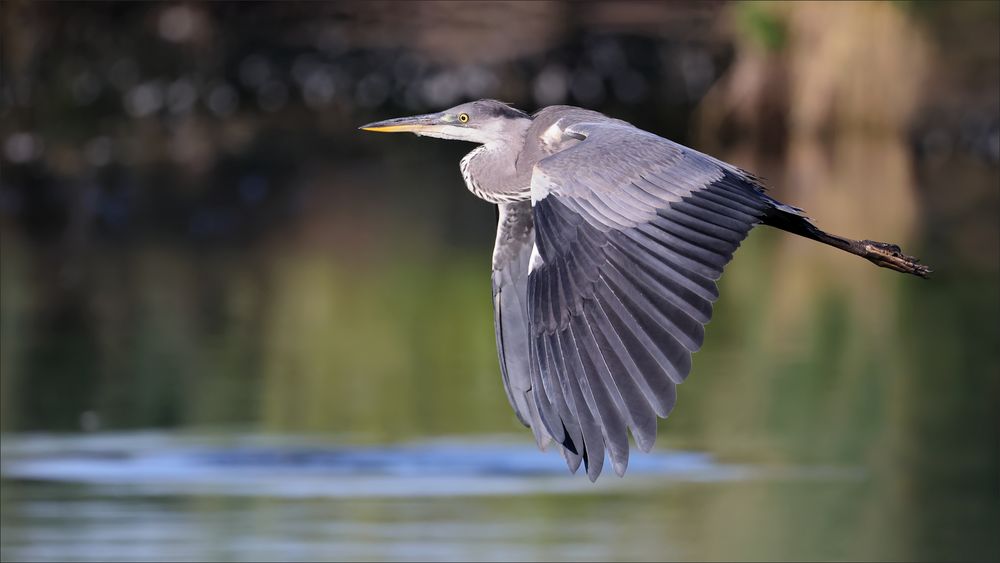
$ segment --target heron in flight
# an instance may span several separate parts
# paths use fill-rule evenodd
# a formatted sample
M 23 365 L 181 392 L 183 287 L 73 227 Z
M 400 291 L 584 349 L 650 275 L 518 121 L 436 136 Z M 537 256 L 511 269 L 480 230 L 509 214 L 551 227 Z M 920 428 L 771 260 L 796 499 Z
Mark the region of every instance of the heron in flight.
M 926 278 L 930 270 L 892 244 L 844 238 L 819 230 L 801 210 L 769 197 L 758 178 L 741 169 L 601 113 L 570 106 L 550 106 L 531 115 L 496 100 L 477 100 L 437 113 L 381 121 L 360 127 L 369 132 L 402 132 L 480 144 L 460 161 L 460 169 L 468 189 L 476 196 L 498 206 L 499 218 L 492 264 L 493 299 L 496 339 L 503 382 L 511 406 L 542 448 L 555 440 L 572 473 L 583 463 L 591 481 L 599 477 L 607 454 L 618 476 L 625 474 L 629 452 L 627 429 L 640 449 L 647 452 L 655 441 L 657 417 L 666 417 L 675 405 L 677 387 L 691 371 L 691 354 L 700 348 L 718 291 L 716 283 L 737 247 L 755 225 L 768 225 L 856 254 L 879 266 Z

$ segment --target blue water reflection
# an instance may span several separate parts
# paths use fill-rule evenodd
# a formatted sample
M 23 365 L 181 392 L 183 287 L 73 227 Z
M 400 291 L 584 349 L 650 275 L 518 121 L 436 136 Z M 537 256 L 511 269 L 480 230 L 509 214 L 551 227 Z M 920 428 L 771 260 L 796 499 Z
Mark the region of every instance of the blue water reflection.
M 6 436 L 2 477 L 11 479 L 84 484 L 99 487 L 101 493 L 144 495 L 196 495 L 324 498 L 337 497 L 403 497 L 603 492 L 628 488 L 645 488 L 674 482 L 719 481 L 761 477 L 762 469 L 716 463 L 707 453 L 663 450 L 631 457 L 628 481 L 608 477 L 593 485 L 582 475 L 567 479 L 565 462 L 551 449 L 543 454 L 520 438 L 443 439 L 387 446 L 353 446 L 300 438 L 253 436 L 219 438 L 139 432 L 92 436 Z
M 627 480 L 609 475 L 592 485 L 583 474 L 568 478 L 563 460 L 553 451 L 541 453 L 518 437 L 445 438 L 385 446 L 364 446 L 307 437 L 135 432 L 86 435 L 3 435 L 4 523 L 0 547 L 4 560 L 350 560 L 594 560 L 681 557 L 689 550 L 690 534 L 684 531 L 691 493 L 709 500 L 723 487 L 738 493 L 748 487 L 790 486 L 805 481 L 817 493 L 861 487 L 868 476 L 861 469 L 822 467 L 781 468 L 720 463 L 704 452 L 662 450 L 632 456 Z

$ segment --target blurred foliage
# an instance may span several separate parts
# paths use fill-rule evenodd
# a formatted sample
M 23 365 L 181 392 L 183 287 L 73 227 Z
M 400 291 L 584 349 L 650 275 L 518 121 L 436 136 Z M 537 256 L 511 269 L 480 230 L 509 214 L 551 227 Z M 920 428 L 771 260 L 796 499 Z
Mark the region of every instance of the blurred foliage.
M 764 8 L 761 2 L 740 2 L 734 13 L 734 19 L 739 31 L 748 35 L 752 40 L 768 51 L 781 51 L 786 47 L 788 31 L 785 23 L 775 14 Z
M 684 136 L 690 111 L 720 71 L 727 55 L 725 45 L 700 38 L 719 6 L 690 3 L 651 13 L 640 3 L 626 6 L 614 16 L 645 26 L 625 33 L 575 19 L 610 18 L 602 6 L 549 3 L 478 4 L 476 10 L 462 10 L 449 3 L 343 3 L 69 4 L 62 6 L 7 1 L 2 7 L 6 28 L 2 99 L 5 174 L 0 189 L 0 217 L 37 237 L 130 237 L 163 234 L 204 241 L 236 242 L 298 220 L 312 171 L 324 165 L 344 171 L 364 157 L 364 174 L 383 149 L 360 137 L 355 127 L 380 115 L 424 112 L 476 97 L 497 97 L 525 106 L 573 103 L 655 120 L 673 136 Z M 456 198 L 456 190 L 429 190 L 428 223 L 452 220 L 437 210 Z M 379 202 L 382 206 L 406 211 L 405 184 L 379 184 L 392 195 Z M 105 33 L 106 29 L 132 29 L 132 33 Z M 366 190 L 351 196 L 366 199 Z M 475 32 L 486 25 L 491 33 Z

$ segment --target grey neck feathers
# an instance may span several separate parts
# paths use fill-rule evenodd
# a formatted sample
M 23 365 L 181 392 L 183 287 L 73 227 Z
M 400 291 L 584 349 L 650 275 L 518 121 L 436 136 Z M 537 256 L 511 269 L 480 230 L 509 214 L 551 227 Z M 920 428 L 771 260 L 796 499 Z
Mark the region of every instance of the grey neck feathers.
M 482 145 L 464 157 L 461 163 L 461 169 L 468 188 L 476 196 L 493 203 L 506 203 L 530 199 L 530 170 L 519 172 L 516 165 L 518 157 L 524 145 L 524 134 L 531 122 L 528 118 L 509 123 L 508 133 L 514 133 L 501 141 L 492 141 Z

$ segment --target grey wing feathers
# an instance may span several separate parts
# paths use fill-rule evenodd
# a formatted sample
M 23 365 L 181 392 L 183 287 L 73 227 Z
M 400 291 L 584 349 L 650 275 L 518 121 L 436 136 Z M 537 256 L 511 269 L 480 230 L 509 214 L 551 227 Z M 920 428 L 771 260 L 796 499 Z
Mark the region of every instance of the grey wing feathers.
M 495 328 L 497 347 L 504 387 L 509 401 L 521 423 L 531 428 L 540 447 L 544 447 L 549 438 L 541 421 L 533 398 L 529 367 L 528 343 L 529 339 L 526 287 L 528 275 L 528 263 L 534 240 L 533 218 L 530 203 L 525 201 L 516 203 L 498 205 L 499 214 L 497 237 L 493 256 L 492 273 Z
M 540 261 L 532 268 L 527 281 L 530 372 L 533 398 L 546 429 L 565 449 L 582 456 L 592 481 L 601 473 L 606 449 L 617 474 L 624 474 L 628 459 L 628 429 L 642 451 L 651 448 L 656 436 L 656 420 L 669 414 L 676 398 L 676 386 L 686 378 L 691 368 L 691 353 L 699 349 L 718 294 L 715 282 L 743 239 L 768 208 L 770 201 L 751 177 L 716 160 L 620 122 L 575 124 L 564 129 L 573 146 L 538 162 L 531 177 L 536 246 Z

